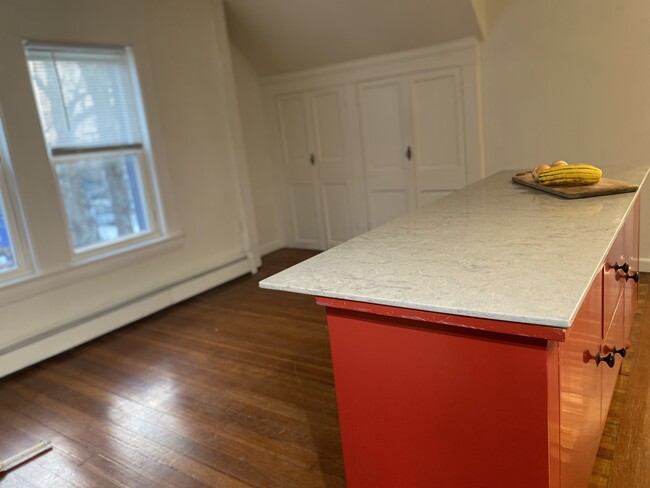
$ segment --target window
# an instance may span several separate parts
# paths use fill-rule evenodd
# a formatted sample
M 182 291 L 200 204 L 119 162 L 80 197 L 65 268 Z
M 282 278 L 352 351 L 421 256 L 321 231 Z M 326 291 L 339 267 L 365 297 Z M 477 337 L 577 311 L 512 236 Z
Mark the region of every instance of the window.
M 95 48 L 54 46 L 46 44 L 26 43 L 25 48 L 32 85 L 44 136 L 65 212 L 72 249 L 78 254 L 95 253 L 130 243 L 151 238 L 159 234 L 160 224 L 156 219 L 153 173 L 144 143 L 144 118 L 140 109 L 134 65 L 128 48 Z
M 16 254 L 12 240 L 10 229 L 6 215 L 5 204 L 5 195 L 0 190 L 0 274 L 15 270 L 17 269 L 18 265 Z
M 10 204 L 16 200 L 10 198 L 8 182 L 9 171 L 8 160 L 9 155 L 6 143 L 2 119 L 0 116 L 0 281 L 10 279 L 27 269 L 27 265 L 22 248 L 18 233 L 18 229 L 14 207 Z

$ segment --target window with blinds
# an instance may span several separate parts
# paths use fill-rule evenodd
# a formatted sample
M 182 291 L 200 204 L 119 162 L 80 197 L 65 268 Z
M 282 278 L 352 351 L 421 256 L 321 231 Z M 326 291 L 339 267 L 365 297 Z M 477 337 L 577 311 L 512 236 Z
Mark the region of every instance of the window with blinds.
M 31 81 L 46 145 L 56 174 L 61 197 L 67 220 L 72 247 L 76 253 L 87 253 L 154 235 L 157 227 L 154 208 L 152 166 L 148 164 L 143 142 L 143 118 L 140 107 L 133 61 L 128 48 L 95 48 L 56 46 L 45 44 L 26 43 L 25 48 Z

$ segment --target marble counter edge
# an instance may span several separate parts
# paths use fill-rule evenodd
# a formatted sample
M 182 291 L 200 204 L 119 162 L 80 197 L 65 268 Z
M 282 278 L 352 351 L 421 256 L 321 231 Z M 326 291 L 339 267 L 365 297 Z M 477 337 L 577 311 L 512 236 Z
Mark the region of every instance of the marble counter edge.
M 588 280 L 581 281 L 579 291 L 573 296 L 572 309 L 568 305 L 561 314 L 546 316 L 542 315 L 521 313 L 521 310 L 516 310 L 511 313 L 501 310 L 489 310 L 479 306 L 468 308 L 449 306 L 439 303 L 425 303 L 416 300 L 392 299 L 388 297 L 373 297 L 367 294 L 357 294 L 350 290 L 339 292 L 331 288 L 323 289 L 316 287 L 304 286 L 304 279 L 302 284 L 277 282 L 286 271 L 281 272 L 260 282 L 260 287 L 267 289 L 340 299 L 396 307 L 404 309 L 410 309 L 490 320 L 495 320 L 567 329 L 571 326 L 580 308 L 586 297 L 590 287 L 599 274 L 603 264 L 615 241 L 635 202 L 639 197 L 648 175 L 648 168 L 636 167 L 623 169 L 636 171 L 641 178 L 638 182 L 639 190 L 631 194 L 631 198 L 617 225 L 600 257 L 599 265 L 594 268 Z M 496 176 L 506 171 L 492 175 Z M 308 279 L 309 273 L 304 276 Z

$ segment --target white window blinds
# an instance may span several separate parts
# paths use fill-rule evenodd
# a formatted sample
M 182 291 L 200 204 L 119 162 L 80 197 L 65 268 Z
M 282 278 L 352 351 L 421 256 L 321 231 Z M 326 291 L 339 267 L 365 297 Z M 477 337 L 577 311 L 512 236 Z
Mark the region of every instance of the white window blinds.
M 142 136 L 129 65 L 127 49 L 82 49 L 58 48 L 53 46 L 28 44 L 25 49 L 39 114 L 47 146 L 52 155 L 131 146 L 137 147 L 142 145 Z

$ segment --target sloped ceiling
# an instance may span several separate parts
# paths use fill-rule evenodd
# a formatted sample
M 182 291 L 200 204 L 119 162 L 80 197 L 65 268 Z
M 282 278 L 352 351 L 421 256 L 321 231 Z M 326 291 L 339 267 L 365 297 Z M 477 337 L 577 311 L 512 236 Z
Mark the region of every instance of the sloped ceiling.
M 471 0 L 225 0 L 226 13 L 229 32 L 232 41 L 242 52 L 261 76 L 298 71 L 378 55 L 422 47 L 471 36 L 481 37 L 481 29 Z

